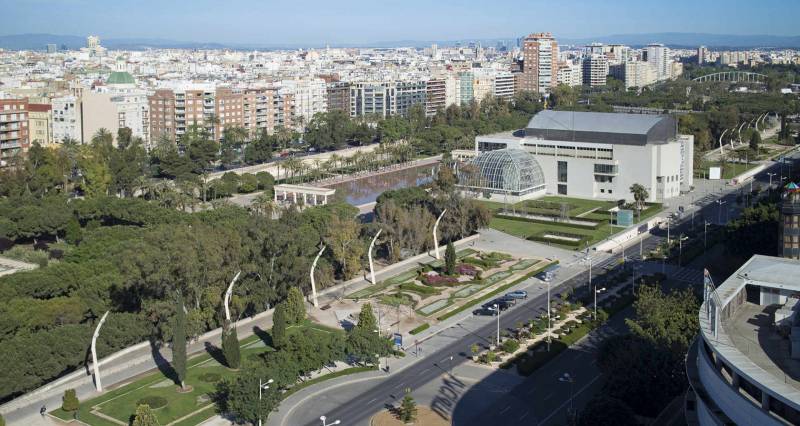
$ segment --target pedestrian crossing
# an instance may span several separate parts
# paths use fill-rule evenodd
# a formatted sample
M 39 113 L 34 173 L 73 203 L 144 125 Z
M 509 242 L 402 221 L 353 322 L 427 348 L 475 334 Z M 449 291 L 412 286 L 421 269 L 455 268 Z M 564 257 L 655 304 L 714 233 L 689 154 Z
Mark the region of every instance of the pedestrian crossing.
M 703 271 L 698 269 L 674 265 L 668 264 L 664 264 L 660 262 L 649 261 L 643 263 L 641 273 L 643 274 L 664 273 L 671 279 L 692 284 L 701 284 L 703 281 Z

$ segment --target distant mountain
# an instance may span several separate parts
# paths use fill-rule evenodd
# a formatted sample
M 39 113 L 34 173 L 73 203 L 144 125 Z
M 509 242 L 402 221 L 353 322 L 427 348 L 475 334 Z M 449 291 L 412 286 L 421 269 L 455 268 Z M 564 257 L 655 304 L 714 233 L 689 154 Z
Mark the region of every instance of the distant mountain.
M 753 48 L 757 47 L 768 48 L 800 48 L 800 36 L 745 35 L 734 35 L 699 33 L 671 33 L 620 34 L 589 38 L 580 38 L 572 39 L 558 38 L 559 43 L 563 45 L 583 45 L 595 42 L 622 44 L 633 46 L 641 46 L 653 43 L 661 43 L 674 47 L 689 47 L 693 48 L 702 45 L 715 48 Z
M 712 48 L 800 48 L 800 36 L 742 35 L 733 35 L 698 33 L 667 33 L 621 34 L 583 38 L 564 38 L 556 36 L 560 45 L 584 45 L 594 42 L 625 44 L 636 47 L 654 43 L 662 43 L 669 46 L 693 48 L 702 45 Z M 153 48 L 212 49 L 263 50 L 280 49 L 317 48 L 325 47 L 328 43 L 294 43 L 290 42 L 254 43 L 226 43 L 182 41 L 154 38 L 102 38 L 101 42 L 103 46 L 111 49 L 132 50 L 141 50 Z M 86 45 L 85 37 L 69 35 L 37 34 L 20 34 L 18 35 L 0 35 L 0 48 L 12 50 L 44 50 L 47 44 L 54 44 L 72 49 L 77 49 Z M 459 45 L 466 46 L 470 43 L 479 43 L 486 47 L 502 44 L 510 47 L 515 45 L 515 38 L 494 38 L 492 39 L 450 40 L 403 40 L 362 43 L 330 43 L 330 47 L 372 47 L 377 48 L 410 47 L 421 48 L 436 44 L 443 47 Z

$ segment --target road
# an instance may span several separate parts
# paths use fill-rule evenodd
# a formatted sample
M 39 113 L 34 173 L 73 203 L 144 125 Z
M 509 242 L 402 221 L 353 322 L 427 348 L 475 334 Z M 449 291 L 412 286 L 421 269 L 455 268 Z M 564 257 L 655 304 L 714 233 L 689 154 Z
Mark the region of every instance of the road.
M 345 425 L 365 424 L 373 414 L 390 405 L 396 404 L 406 388 L 416 389 L 439 377 L 447 370 L 466 361 L 470 346 L 477 341 L 488 343 L 496 332 L 495 318 L 469 318 L 456 325 L 464 330 L 463 337 L 450 342 L 418 362 L 372 386 L 360 385 L 357 394 L 324 413 L 306 413 L 297 418 L 293 418 L 296 424 L 318 425 L 318 416 L 324 414 L 332 419 L 341 419 Z M 655 247 L 668 237 L 673 238 L 693 226 L 700 226 L 703 219 L 721 225 L 738 216 L 740 210 L 735 201 L 740 189 L 749 184 L 738 187 L 712 184 L 705 194 L 693 194 L 690 202 L 685 203 L 686 213 L 669 225 L 669 229 L 654 229 L 642 242 L 642 252 L 645 253 Z M 545 311 L 546 295 L 539 294 L 500 315 L 500 328 L 509 328 L 517 322 L 526 321 L 534 315 Z M 554 285 L 553 294 L 588 283 L 588 270 Z M 757 181 L 765 183 L 769 180 L 767 173 L 788 174 L 788 168 L 781 163 L 774 163 L 756 177 Z M 604 267 L 618 264 L 623 252 L 618 252 L 594 265 L 593 275 L 597 275 Z M 626 250 L 633 262 L 639 257 L 636 245 Z M 798 154 L 795 152 L 787 155 L 796 161 Z M 670 210 L 677 210 L 677 203 Z

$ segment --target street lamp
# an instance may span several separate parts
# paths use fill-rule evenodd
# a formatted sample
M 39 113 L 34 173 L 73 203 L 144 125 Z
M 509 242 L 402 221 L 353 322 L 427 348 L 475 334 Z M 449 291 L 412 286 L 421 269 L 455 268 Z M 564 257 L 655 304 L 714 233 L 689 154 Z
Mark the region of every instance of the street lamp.
M 336 420 L 330 423 L 326 423 L 327 418 L 323 415 L 324 416 L 320 416 L 320 420 L 322 421 L 322 425 L 324 426 L 328 426 L 337 425 L 341 423 L 341 421 L 340 420 Z
M 551 307 L 550 302 L 551 304 L 550 293 L 550 280 L 546 281 L 547 289 L 547 316 L 548 322 L 547 337 L 546 342 L 547 340 L 547 351 L 550 352 L 551 329 Z M 591 279 L 591 273 L 590 275 L 590 281 Z
M 261 415 L 261 410 L 262 390 L 270 389 L 269 388 L 269 384 L 273 383 L 274 381 L 273 379 L 269 379 L 266 383 L 263 383 L 261 379 L 259 379 L 259 426 L 263 425 L 262 424 Z
M 599 289 L 595 287 L 594 294 L 594 319 L 596 320 L 598 319 L 597 314 L 597 294 L 606 291 L 605 287 Z
M 769 173 L 768 171 L 767 175 L 769 176 L 769 183 L 770 191 L 772 188 L 772 177 L 776 175 L 776 173 Z
M 721 198 L 715 201 L 718 205 L 718 223 L 721 224 L 721 211 L 722 205 L 728 203 Z
M 499 348 L 500 342 L 500 310 L 499 306 L 497 303 L 493 304 L 493 308 L 495 309 L 497 318 L 497 345 Z
M 561 382 L 565 382 L 570 384 L 570 392 L 569 407 L 569 411 L 568 415 L 573 412 L 573 396 L 574 378 L 568 373 L 564 373 L 563 376 L 558 379 Z
M 707 226 L 711 224 L 710 222 L 706 221 L 704 221 L 704 255 L 707 248 Z

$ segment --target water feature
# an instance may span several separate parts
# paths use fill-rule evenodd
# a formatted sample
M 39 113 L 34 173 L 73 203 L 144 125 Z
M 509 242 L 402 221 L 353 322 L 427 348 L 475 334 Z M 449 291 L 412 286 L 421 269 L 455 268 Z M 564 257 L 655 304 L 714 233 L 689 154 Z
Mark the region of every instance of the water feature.
M 356 206 L 373 202 L 385 191 L 423 185 L 432 181 L 435 164 L 428 164 L 420 166 L 378 174 L 343 182 L 329 184 L 324 186 L 336 189 L 335 198 Z

